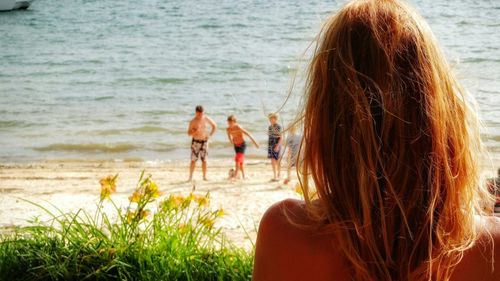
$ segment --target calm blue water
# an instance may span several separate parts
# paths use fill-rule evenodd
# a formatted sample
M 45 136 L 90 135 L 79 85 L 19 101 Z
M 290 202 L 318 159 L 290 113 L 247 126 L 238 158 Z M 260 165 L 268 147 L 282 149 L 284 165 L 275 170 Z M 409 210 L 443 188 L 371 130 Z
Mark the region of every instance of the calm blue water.
M 187 159 L 190 141 L 185 132 L 196 105 L 203 104 L 209 114 L 219 125 L 220 129 L 211 144 L 211 155 L 217 157 L 233 155 L 224 131 L 226 115 L 236 114 L 242 125 L 248 129 L 264 144 L 266 137 L 266 112 L 277 110 L 287 95 L 295 69 L 303 67 L 306 62 L 304 52 L 318 31 L 323 20 L 344 2 L 287 0 L 273 1 L 208 1 L 172 0 L 168 1 L 62 0 L 57 1 L 37 0 L 29 10 L 0 13 L 0 159 L 4 162 L 20 162 L 44 159 L 114 159 L 137 158 L 146 160 Z M 479 1 L 414 0 L 415 4 L 429 22 L 465 85 L 477 98 L 485 125 L 484 138 L 491 152 L 500 154 L 500 1 Z M 300 98 L 303 78 L 299 75 L 293 94 L 282 115 L 285 123 L 291 119 Z M 264 150 L 251 149 L 249 153 L 256 157 L 266 155 Z

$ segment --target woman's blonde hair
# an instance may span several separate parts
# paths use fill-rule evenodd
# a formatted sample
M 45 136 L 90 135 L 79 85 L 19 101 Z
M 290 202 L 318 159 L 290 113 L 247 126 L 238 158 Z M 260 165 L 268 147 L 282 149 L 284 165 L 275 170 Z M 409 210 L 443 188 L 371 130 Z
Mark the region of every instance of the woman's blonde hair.
M 300 170 L 307 206 L 313 218 L 324 223 L 324 230 L 334 235 L 337 247 L 351 266 L 354 280 L 447 280 L 466 249 L 472 246 L 477 236 L 474 226 L 474 215 L 481 211 L 480 199 L 486 197 L 478 179 L 478 157 L 481 147 L 474 111 L 469 108 L 466 94 L 454 77 L 429 28 L 423 19 L 406 4 L 396 0 L 359 0 L 350 2 L 327 22 L 320 33 L 308 74 L 303 119 L 304 124 L 303 145 L 304 163 Z M 313 201 L 308 197 L 309 177 L 313 180 L 319 200 Z

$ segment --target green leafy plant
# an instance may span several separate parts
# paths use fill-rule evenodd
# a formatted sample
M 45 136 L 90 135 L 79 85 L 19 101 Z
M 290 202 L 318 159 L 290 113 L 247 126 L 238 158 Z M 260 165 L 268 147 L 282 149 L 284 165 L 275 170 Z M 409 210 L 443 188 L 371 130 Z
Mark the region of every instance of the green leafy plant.
M 56 208 L 57 212 L 52 212 L 40 204 L 32 203 L 41 208 L 50 215 L 51 219 L 45 223 L 34 219 L 29 226 L 16 228 L 13 233 L 0 235 L 0 280 L 206 280 L 250 280 L 252 268 L 252 253 L 231 244 L 216 226 L 217 220 L 224 215 L 224 209 L 211 209 L 209 194 L 199 195 L 192 193 L 186 196 L 171 194 L 160 201 L 161 193 L 157 184 L 143 172 L 134 191 L 129 198 L 129 204 L 124 208 L 116 205 L 111 196 L 116 190 L 118 175 L 110 176 L 101 179 L 101 193 L 96 212 L 92 215 L 83 210 L 72 213 L 65 213 Z M 113 213 L 103 211 L 106 204 L 112 204 Z

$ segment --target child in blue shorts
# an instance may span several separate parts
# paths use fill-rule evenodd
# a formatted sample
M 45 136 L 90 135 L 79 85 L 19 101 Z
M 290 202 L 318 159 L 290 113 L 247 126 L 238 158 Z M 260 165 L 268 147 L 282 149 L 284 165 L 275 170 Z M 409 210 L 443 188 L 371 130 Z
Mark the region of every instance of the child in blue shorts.
M 282 130 L 283 132 L 282 126 L 277 123 L 279 117 L 277 113 L 270 113 L 268 116 L 270 124 L 268 128 L 268 138 L 269 136 L 268 145 L 268 158 L 271 159 L 271 163 L 273 171 L 273 179 L 270 181 L 279 181 L 280 175 L 280 165 L 279 158 L 280 160 L 281 147 L 283 139 Z

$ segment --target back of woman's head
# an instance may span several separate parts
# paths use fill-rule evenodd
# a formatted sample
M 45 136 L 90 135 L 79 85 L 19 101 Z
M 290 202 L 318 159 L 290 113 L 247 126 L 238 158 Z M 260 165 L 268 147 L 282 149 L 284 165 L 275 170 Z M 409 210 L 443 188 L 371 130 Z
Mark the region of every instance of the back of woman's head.
M 476 236 L 473 226 L 473 214 L 481 192 L 477 178 L 477 155 L 480 145 L 473 112 L 469 110 L 464 92 L 454 78 L 429 29 L 423 19 L 404 3 L 394 0 L 359 0 L 350 2 L 327 22 L 320 33 L 309 71 L 306 100 L 304 110 L 304 184 L 307 189 L 307 176 L 311 176 L 318 192 L 319 204 L 308 204 L 317 219 L 325 222 L 325 229 L 333 232 L 338 241 L 337 245 L 351 266 L 356 280 L 446 280 L 465 249 L 471 246 Z

